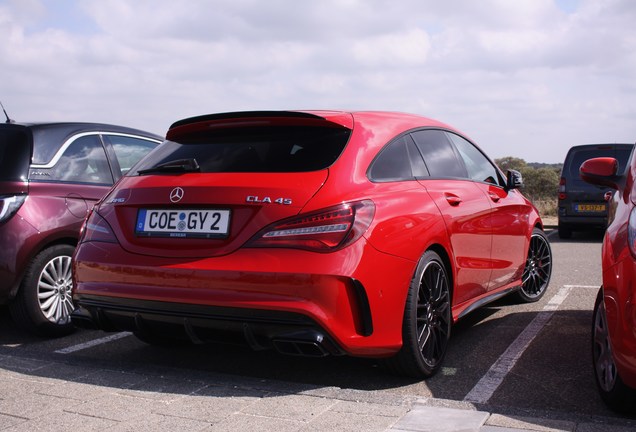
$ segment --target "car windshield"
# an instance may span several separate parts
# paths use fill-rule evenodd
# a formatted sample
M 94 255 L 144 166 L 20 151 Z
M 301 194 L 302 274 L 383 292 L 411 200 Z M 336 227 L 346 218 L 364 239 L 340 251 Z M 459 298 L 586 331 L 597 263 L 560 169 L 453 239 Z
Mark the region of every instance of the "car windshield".
M 0 131 L 0 181 L 26 181 L 27 179 L 31 155 L 30 137 L 26 130 L 22 128 L 2 128 Z
M 227 129 L 220 132 L 200 132 L 189 135 L 178 142 L 166 141 L 151 153 L 128 175 L 139 175 L 158 172 L 157 167 L 174 165 L 175 161 L 195 161 L 201 173 L 274 172 L 306 172 L 325 169 L 335 162 L 342 152 L 350 136 L 350 130 L 340 128 L 322 127 L 274 126 L 267 127 L 253 127 L 238 129 Z

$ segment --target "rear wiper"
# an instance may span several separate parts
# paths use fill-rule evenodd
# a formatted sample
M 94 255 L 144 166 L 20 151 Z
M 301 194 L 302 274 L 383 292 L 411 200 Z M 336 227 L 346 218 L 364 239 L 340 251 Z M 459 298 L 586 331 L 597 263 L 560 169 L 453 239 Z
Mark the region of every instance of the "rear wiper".
M 166 162 L 155 166 L 150 168 L 139 170 L 138 173 L 140 175 L 155 173 L 171 173 L 200 172 L 200 167 L 198 163 L 193 157 L 189 159 L 180 159 Z

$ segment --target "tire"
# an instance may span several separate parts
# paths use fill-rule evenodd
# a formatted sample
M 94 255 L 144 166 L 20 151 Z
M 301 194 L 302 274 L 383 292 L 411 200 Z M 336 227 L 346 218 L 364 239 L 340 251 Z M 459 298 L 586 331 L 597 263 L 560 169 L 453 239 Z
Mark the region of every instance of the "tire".
M 403 336 L 403 345 L 400 351 L 393 357 L 387 360 L 388 367 L 398 374 L 421 379 L 433 376 L 440 368 L 443 362 L 449 341 L 452 322 L 450 284 L 445 264 L 437 253 L 429 250 L 422 257 L 419 262 L 414 276 L 410 284 L 405 307 L 402 332 Z
M 529 245 L 526 263 L 522 276 L 522 285 L 517 293 L 518 298 L 525 303 L 535 302 L 542 298 L 546 291 L 550 282 L 552 266 L 552 256 L 550 244 L 544 232 L 540 229 L 534 228 Z
M 74 329 L 70 319 L 70 314 L 74 308 L 72 301 L 72 279 L 71 258 L 75 248 L 70 245 L 57 245 L 48 248 L 36 255 L 27 268 L 16 296 L 9 305 L 10 313 L 18 326 L 39 336 L 50 337 L 58 337 L 70 334 Z
M 572 229 L 567 226 L 563 224 L 559 224 L 558 227 L 558 234 L 559 238 L 564 239 L 570 239 L 572 236 Z
M 621 379 L 618 373 L 613 357 L 608 328 L 605 306 L 603 299 L 603 289 L 601 288 L 597 296 L 593 312 L 592 343 L 592 362 L 596 384 L 601 397 L 606 405 L 613 410 L 620 413 L 633 414 L 636 409 L 636 391 L 626 386 Z

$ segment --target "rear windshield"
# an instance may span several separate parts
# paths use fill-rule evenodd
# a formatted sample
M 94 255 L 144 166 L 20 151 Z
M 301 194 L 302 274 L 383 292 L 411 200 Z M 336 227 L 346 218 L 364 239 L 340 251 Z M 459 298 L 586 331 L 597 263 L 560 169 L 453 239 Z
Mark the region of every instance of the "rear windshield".
M 296 126 L 269 126 L 224 130 L 220 132 L 201 132 L 189 135 L 178 142 L 166 141 L 148 155 L 129 175 L 136 175 L 139 171 L 149 169 L 175 160 L 195 159 L 199 166 L 201 172 L 210 173 L 267 172 L 306 172 L 324 169 L 333 164 L 341 154 L 350 136 L 350 130 L 341 128 Z
M 30 136 L 26 129 L 16 128 L 10 128 L 6 129 L 2 128 L 0 131 L 0 181 L 26 181 L 27 179 L 31 156 L 31 143 Z
M 582 163 L 591 158 L 604 157 L 613 157 L 619 162 L 618 172 L 622 173 L 626 168 L 633 146 L 629 145 L 624 146 L 602 146 L 590 148 L 583 148 L 572 151 L 567 159 L 564 169 L 570 177 L 579 180 L 579 170 Z

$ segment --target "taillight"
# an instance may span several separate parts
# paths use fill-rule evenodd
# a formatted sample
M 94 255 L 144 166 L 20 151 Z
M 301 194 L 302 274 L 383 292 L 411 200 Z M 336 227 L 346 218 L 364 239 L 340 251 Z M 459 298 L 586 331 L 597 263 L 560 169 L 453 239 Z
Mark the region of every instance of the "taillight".
M 567 198 L 566 189 L 566 179 L 563 177 L 561 177 L 559 185 L 558 194 L 558 198 L 559 200 L 563 200 Z
M 329 252 L 340 249 L 354 242 L 361 237 L 370 225 L 374 215 L 375 207 L 371 201 L 367 200 L 359 202 L 343 204 L 278 222 L 269 226 L 262 230 L 248 242 L 247 247 L 270 247 L 302 249 L 319 252 Z
M 13 216 L 19 209 L 26 199 L 27 195 L 21 194 L 23 195 L 18 195 L 0 196 L 0 223 L 4 222 Z
M 117 240 L 110 226 L 106 220 L 98 214 L 95 210 L 91 210 L 80 231 L 80 243 L 87 242 L 101 242 L 116 243 Z
M 630 252 L 632 253 L 632 256 L 636 257 L 636 207 L 631 209 L 628 225 L 628 240 Z

